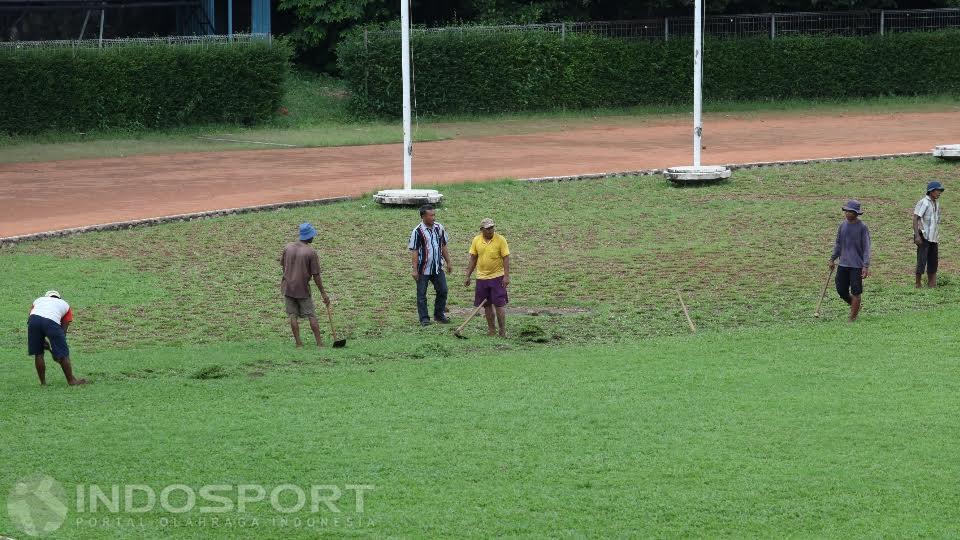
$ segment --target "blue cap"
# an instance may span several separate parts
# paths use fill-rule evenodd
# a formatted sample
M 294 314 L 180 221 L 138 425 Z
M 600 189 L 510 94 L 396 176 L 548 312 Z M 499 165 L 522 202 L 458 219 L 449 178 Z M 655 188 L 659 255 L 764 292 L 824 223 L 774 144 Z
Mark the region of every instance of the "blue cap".
M 928 183 L 926 192 L 929 193 L 936 190 L 944 191 L 945 189 L 942 184 L 938 181 L 932 181 Z
M 863 213 L 860 202 L 856 200 L 850 200 L 841 208 L 845 211 L 852 211 L 861 216 Z
M 299 239 L 302 241 L 306 241 L 311 239 L 315 237 L 317 233 L 313 225 L 309 223 L 302 223 L 299 228 Z

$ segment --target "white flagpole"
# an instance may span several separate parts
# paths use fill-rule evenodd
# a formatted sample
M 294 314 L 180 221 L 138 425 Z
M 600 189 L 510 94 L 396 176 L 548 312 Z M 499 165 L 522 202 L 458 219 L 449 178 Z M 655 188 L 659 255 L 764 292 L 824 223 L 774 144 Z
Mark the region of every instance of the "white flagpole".
M 402 109 L 403 119 L 403 141 L 404 146 L 403 151 L 404 156 L 403 161 L 404 189 L 408 190 L 412 189 L 412 155 L 413 151 L 411 129 L 411 95 L 410 52 L 410 23 L 409 0 L 401 0 L 401 13 L 402 63 L 402 79 L 403 101 Z
M 702 0 L 695 0 L 694 35 L 694 135 L 693 142 L 694 146 L 693 159 L 693 165 L 698 168 L 701 164 L 702 112 L 702 70 L 703 66 L 702 51 L 703 44 L 702 27 Z
M 693 166 L 686 166 L 670 167 L 664 173 L 667 178 L 676 184 L 689 184 L 703 182 L 710 182 L 731 177 L 731 171 L 723 166 L 701 166 L 702 132 L 703 121 L 702 116 L 703 57 L 703 44 L 704 0 L 695 0 L 694 33 L 694 119 L 693 142 Z

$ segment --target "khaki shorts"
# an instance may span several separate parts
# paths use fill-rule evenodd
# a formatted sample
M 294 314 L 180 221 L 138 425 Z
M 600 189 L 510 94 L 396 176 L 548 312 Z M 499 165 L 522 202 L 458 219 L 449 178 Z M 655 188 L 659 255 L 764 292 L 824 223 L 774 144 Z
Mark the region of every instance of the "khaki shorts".
M 311 318 L 316 316 L 315 309 L 315 305 L 312 297 L 302 298 L 295 298 L 287 296 L 284 296 L 286 312 L 289 317 Z

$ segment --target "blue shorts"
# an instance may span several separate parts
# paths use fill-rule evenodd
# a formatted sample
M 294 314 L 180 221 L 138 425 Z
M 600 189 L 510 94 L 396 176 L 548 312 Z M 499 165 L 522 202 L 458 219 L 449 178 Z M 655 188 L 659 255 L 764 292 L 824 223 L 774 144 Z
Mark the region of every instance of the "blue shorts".
M 44 341 L 49 340 L 53 358 L 58 361 L 69 357 L 69 350 L 66 339 L 65 332 L 60 324 L 39 315 L 31 315 L 28 320 L 28 355 L 33 356 L 39 355 L 44 353 Z

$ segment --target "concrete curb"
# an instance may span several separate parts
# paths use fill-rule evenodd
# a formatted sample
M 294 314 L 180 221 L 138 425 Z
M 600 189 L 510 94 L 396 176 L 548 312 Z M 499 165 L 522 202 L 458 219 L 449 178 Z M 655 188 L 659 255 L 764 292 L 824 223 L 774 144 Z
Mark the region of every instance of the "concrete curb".
M 234 208 L 166 216 L 108 223 L 15 236 L 0 238 L 0 247 L 26 242 L 70 236 L 83 233 L 132 229 L 140 227 L 234 215 L 282 209 L 288 209 L 308 206 L 330 204 L 358 199 L 355 197 L 336 197 L 304 200 Z
M 799 160 L 742 163 L 724 165 L 730 170 L 753 169 L 758 168 L 843 162 L 864 161 L 913 157 L 931 156 L 933 152 L 912 152 L 906 153 L 868 155 L 836 157 Z M 643 169 L 631 171 L 594 173 L 578 175 L 542 177 L 520 179 L 520 181 L 536 183 L 545 182 L 556 182 L 590 180 L 621 177 L 663 175 L 666 169 Z
M 178 222 L 275 210 L 336 203 L 359 199 L 360 197 L 341 196 L 335 197 L 295 201 L 174 215 L 94 225 L 7 237 L 0 237 L 0 248 L 26 242 L 70 236 L 83 233 L 120 230 Z M 932 152 L 912 152 L 905 153 L 853 156 L 784 161 L 758 162 L 725 165 L 731 170 L 841 162 L 864 161 L 910 157 L 932 156 Z M 542 177 L 518 179 L 517 181 L 535 183 L 592 180 L 621 177 L 662 175 L 665 169 L 644 169 L 642 170 L 595 173 L 577 175 Z

